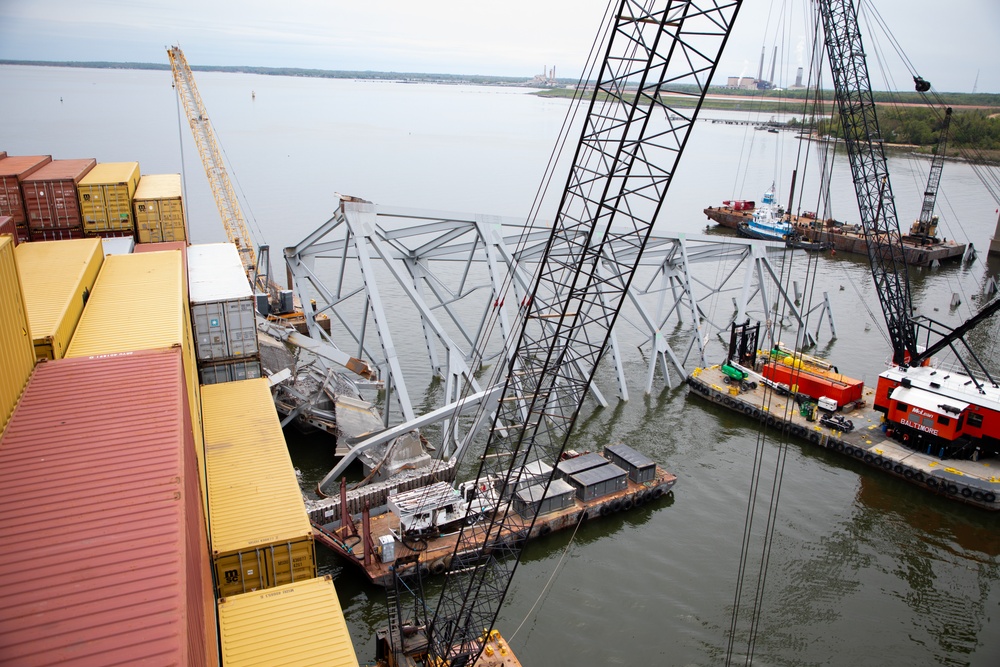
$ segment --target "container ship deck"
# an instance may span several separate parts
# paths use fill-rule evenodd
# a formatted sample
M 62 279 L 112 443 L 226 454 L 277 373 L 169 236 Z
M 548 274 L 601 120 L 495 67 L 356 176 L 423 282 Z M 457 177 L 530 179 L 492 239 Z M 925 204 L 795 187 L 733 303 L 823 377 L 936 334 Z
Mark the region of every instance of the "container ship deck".
M 889 437 L 882 431 L 882 414 L 871 408 L 875 389 L 865 388 L 862 404 L 849 412 L 839 413 L 853 423 L 853 429 L 848 432 L 809 421 L 802 416 L 792 396 L 781 396 L 763 385 L 733 393 L 735 386 L 727 383 L 720 365 L 695 370 L 686 380 L 693 394 L 746 416 L 748 421 L 760 424 L 777 436 L 784 434 L 835 452 L 949 499 L 992 511 L 1000 511 L 1000 475 L 988 459 L 977 461 L 941 458 L 905 447 Z

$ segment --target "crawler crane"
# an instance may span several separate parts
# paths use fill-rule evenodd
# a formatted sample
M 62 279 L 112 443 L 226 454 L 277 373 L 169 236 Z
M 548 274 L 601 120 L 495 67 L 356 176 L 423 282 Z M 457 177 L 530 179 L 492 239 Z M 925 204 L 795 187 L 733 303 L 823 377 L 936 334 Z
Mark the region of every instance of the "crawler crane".
M 473 665 L 482 654 L 520 559 L 524 539 L 537 518 L 538 504 L 522 511 L 515 523 L 512 500 L 518 485 L 535 485 L 544 497 L 596 369 L 679 160 L 742 1 L 622 0 L 610 15 L 604 56 L 590 97 L 589 109 L 550 237 L 539 260 L 531 293 L 521 304 L 517 342 L 495 383 L 503 386 L 484 452 L 481 457 L 474 487 L 494 499 L 493 508 L 482 521 L 470 513 L 456 543 L 436 606 L 422 600 L 421 569 L 410 562 L 396 562 L 394 584 L 387 587 L 389 626 L 377 634 L 378 658 L 390 665 Z M 672 107 L 676 95 L 694 102 L 693 107 Z M 629 250 L 608 251 L 612 244 Z M 514 529 L 523 519 L 528 529 Z
M 929 319 L 919 320 L 913 317 L 909 281 L 881 135 L 879 129 L 856 9 L 852 0 L 818 0 L 826 37 L 826 46 L 834 81 L 835 95 L 851 166 L 862 222 L 867 238 L 871 270 L 893 348 L 891 367 L 880 374 L 873 406 L 885 415 L 891 435 L 911 447 L 944 458 L 972 458 L 1000 456 L 1000 386 L 962 338 L 968 331 L 1000 309 L 1000 299 L 994 299 L 969 320 L 953 329 Z M 920 222 L 930 222 L 944 148 L 939 146 L 936 172 L 933 166 Z M 930 367 L 931 356 L 946 348 L 952 348 L 965 373 Z M 985 379 L 978 378 L 954 347 L 960 342 Z M 918 92 L 929 90 L 929 83 L 915 76 Z M 918 346 L 918 330 L 926 331 L 926 346 Z

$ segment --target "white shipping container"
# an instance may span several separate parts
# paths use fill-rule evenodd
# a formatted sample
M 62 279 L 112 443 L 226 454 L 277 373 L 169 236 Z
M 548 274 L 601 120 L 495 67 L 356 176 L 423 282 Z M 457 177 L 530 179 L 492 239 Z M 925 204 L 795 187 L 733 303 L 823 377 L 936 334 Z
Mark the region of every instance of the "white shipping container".
M 199 362 L 221 361 L 256 356 L 258 352 L 253 294 L 236 247 L 230 243 L 192 245 L 187 248 L 189 293 L 195 339 L 196 356 Z

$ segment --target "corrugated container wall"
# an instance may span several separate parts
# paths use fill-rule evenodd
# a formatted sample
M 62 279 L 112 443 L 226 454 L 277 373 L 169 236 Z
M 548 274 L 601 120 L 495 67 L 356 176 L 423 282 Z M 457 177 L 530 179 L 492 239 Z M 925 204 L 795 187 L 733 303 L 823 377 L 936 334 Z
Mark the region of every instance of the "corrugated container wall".
M 77 187 L 84 230 L 87 235 L 96 235 L 108 232 L 126 232 L 130 235 L 134 233 L 133 200 L 140 178 L 139 162 L 98 163 L 79 183 Z
M 0 533 L 5 547 L 0 551 L 0 586 L 4 592 L 0 612 L 0 655 L 5 666 L 38 665 L 218 665 L 217 635 L 209 558 L 180 350 L 165 350 L 88 359 L 63 359 L 39 365 L 0 442 L 0 467 L 4 472 L 0 493 Z M 127 397 L 111 411 L 106 408 L 109 396 Z
M 240 359 L 232 361 L 221 362 L 213 364 L 199 364 L 199 370 L 200 384 L 205 385 L 259 378 L 262 377 L 261 362 L 257 359 Z
M 315 554 L 311 528 L 267 380 L 256 379 L 203 386 L 202 390 L 212 550 L 216 570 L 217 596 L 224 597 L 316 577 Z
M 179 347 L 183 353 L 189 403 L 191 408 L 199 463 L 204 477 L 203 441 L 199 386 L 188 311 L 186 277 L 183 271 L 183 253 L 176 251 L 106 256 L 98 278 L 67 351 L 66 357 L 87 357 L 134 351 Z M 107 409 L 112 411 L 117 403 L 129 401 L 129 396 L 107 396 Z
M 209 362 L 256 356 L 258 351 L 253 293 L 236 247 L 231 243 L 191 245 L 187 250 L 189 289 L 197 357 L 200 362 Z
M 31 243 L 19 245 L 15 250 L 19 275 L 22 285 L 36 357 L 50 360 L 63 358 L 95 283 L 104 259 L 101 239 L 88 239 Z
M 181 178 L 179 174 L 142 175 L 134 197 L 134 210 L 138 243 L 149 243 L 185 241 L 187 237 L 182 196 Z
M 302 666 L 320 664 L 330 667 L 357 667 L 358 661 L 337 594 L 330 576 L 282 586 L 263 593 L 250 593 L 224 598 L 218 602 L 220 634 L 223 663 L 229 667 L 246 667 L 250 665 L 273 665 Z
M 22 194 L 21 181 L 51 161 L 51 156 L 8 156 L 0 161 L 0 216 L 11 216 L 17 230 L 18 242 L 30 241 L 30 235 L 28 231 L 27 218 Z
M 29 328 L 27 312 L 16 265 L 13 238 L 4 235 L 0 240 L 0 433 L 4 429 L 27 383 L 35 364 L 35 353 Z
M 82 238 L 82 225 L 77 190 L 77 185 L 97 163 L 95 159 L 78 159 L 74 160 L 53 160 L 38 170 L 22 179 L 22 189 L 29 228 L 32 233 L 32 240 L 57 240 L 65 238 Z M 37 239 L 35 233 L 52 229 L 52 234 L 41 234 Z M 78 232 L 80 236 L 71 236 L 74 231 Z

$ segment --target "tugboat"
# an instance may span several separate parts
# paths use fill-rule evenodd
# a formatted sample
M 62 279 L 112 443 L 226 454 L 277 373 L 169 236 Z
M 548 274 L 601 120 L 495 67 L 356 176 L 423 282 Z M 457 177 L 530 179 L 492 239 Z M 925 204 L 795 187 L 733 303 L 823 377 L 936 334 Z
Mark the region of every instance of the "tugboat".
M 762 240 L 783 242 L 789 247 L 812 251 L 822 250 L 826 248 L 826 244 L 810 241 L 801 235 L 786 217 L 784 209 L 775 200 L 775 188 L 773 184 L 764 194 L 759 205 L 754 208 L 752 215 L 738 222 L 736 228 L 738 233 L 749 238 Z

